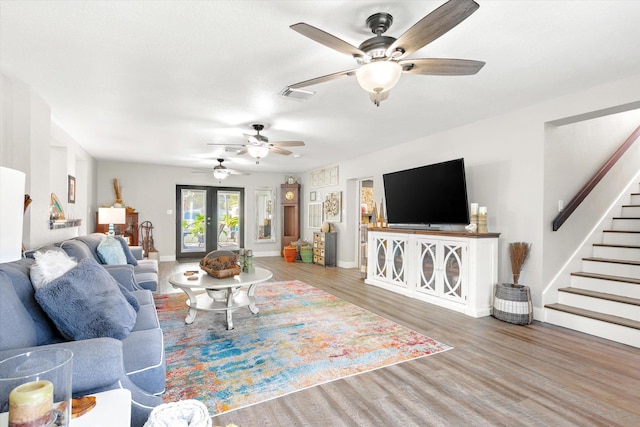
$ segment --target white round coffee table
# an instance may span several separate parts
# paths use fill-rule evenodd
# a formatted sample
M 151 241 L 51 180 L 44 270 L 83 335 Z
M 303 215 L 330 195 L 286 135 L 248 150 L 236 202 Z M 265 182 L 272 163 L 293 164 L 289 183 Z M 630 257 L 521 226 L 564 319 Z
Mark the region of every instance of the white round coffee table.
M 196 319 L 197 310 L 226 312 L 226 323 L 228 331 L 233 329 L 232 313 L 241 307 L 248 307 L 252 314 L 257 314 L 259 310 L 255 303 L 255 289 L 258 284 L 270 279 L 273 275 L 268 269 L 256 267 L 254 273 L 241 273 L 235 276 L 220 279 L 210 276 L 205 272 L 201 270 L 190 276 L 183 273 L 176 274 L 169 279 L 169 283 L 175 288 L 180 289 L 186 293 L 188 297 L 187 305 L 189 309 L 185 321 L 188 325 Z M 195 295 L 194 290 L 205 289 L 206 293 Z

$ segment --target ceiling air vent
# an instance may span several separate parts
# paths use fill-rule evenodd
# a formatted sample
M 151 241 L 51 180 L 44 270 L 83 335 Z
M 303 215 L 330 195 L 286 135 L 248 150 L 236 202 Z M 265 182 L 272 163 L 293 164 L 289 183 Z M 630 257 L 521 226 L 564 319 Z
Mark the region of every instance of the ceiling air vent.
M 302 89 L 294 89 L 287 86 L 279 94 L 279 96 L 286 98 L 295 100 L 300 101 L 305 101 L 315 94 L 315 91 L 311 91 Z

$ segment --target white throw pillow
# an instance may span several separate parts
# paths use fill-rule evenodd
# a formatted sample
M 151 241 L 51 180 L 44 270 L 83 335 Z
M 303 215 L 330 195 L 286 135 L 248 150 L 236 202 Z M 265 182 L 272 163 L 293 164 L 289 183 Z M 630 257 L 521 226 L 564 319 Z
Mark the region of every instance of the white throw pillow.
M 34 255 L 36 261 L 30 270 L 30 277 L 33 286 L 36 290 L 46 284 L 56 279 L 77 265 L 76 261 L 63 252 L 51 250 L 44 252 L 37 251 Z

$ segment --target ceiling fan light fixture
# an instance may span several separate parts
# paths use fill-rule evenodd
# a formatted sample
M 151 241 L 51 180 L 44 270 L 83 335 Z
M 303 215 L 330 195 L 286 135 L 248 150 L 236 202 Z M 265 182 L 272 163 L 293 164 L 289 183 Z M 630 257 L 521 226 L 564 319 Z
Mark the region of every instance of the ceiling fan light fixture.
M 356 78 L 360 86 L 367 92 L 376 94 L 388 91 L 395 86 L 399 79 L 402 72 L 402 66 L 398 63 L 394 61 L 374 61 L 360 67 L 356 72 Z
M 227 170 L 218 168 L 219 169 L 214 169 L 213 174 L 214 178 L 221 180 L 225 179 L 228 175 L 229 174 Z
M 248 154 L 257 159 L 263 158 L 267 156 L 269 152 L 269 148 L 267 146 L 263 145 L 252 145 L 247 147 Z

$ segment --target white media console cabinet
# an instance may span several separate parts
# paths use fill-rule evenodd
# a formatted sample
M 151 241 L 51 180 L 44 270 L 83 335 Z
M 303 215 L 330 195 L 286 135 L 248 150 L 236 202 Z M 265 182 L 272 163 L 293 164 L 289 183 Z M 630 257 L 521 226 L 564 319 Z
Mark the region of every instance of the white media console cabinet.
M 475 233 L 387 228 L 374 228 L 369 231 L 368 242 L 368 263 L 366 283 L 418 299 L 475 317 L 488 316 L 491 312 L 494 286 L 498 279 L 498 247 L 499 233 Z

